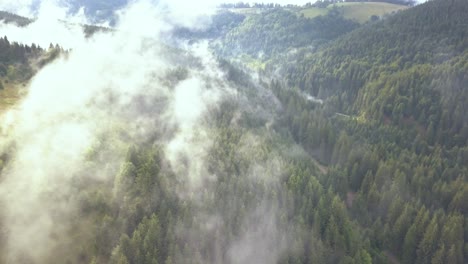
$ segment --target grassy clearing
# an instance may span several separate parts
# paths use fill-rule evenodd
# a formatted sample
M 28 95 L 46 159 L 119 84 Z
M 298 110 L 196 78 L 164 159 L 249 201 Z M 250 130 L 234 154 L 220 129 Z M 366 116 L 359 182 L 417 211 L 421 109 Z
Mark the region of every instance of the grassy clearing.
M 407 9 L 408 6 L 386 3 L 382 2 L 347 2 L 345 3 L 339 3 L 335 5 L 345 18 L 349 19 L 354 20 L 360 23 L 363 23 L 369 20 L 373 15 L 380 16 Z M 333 8 L 331 5 L 327 8 Z
M 321 15 L 325 15 L 331 10 L 335 7 L 339 9 L 338 10 L 345 18 L 353 20 L 362 23 L 368 21 L 371 17 L 373 15 L 381 16 L 402 10 L 407 9 L 408 6 L 386 3 L 382 2 L 348 2 L 344 3 L 339 3 L 332 5 L 330 5 L 326 8 L 319 8 L 313 7 L 300 10 L 299 13 L 303 15 L 308 18 L 313 18 Z
M 300 14 L 302 14 L 307 18 L 313 18 L 318 16 L 325 15 L 327 14 L 329 10 L 325 8 L 318 8 L 312 7 L 314 8 L 309 8 L 300 10 Z

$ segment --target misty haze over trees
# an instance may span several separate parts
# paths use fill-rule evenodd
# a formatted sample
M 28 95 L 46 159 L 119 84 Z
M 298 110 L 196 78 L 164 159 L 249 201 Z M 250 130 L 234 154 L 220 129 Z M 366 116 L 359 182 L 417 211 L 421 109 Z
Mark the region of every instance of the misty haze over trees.
M 416 6 L 414 1 L 343 1 L 322 1 L 300 5 L 243 2 L 219 4 L 209 16 L 194 9 L 207 3 L 190 4 L 183 1 L 99 1 L 48 1 L 23 1 L 27 6 L 0 4 L 0 53 L 0 263 L 117 263 L 121 264 L 222 263 L 346 264 L 387 263 L 467 263 L 468 253 L 468 0 L 433 0 Z M 13 6 L 19 12 L 30 11 L 31 18 L 16 15 Z

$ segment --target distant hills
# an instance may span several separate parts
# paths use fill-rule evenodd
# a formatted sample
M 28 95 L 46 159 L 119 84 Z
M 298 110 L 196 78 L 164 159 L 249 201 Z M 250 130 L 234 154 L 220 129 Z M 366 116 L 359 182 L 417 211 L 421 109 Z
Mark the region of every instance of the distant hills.
M 2 21 L 5 23 L 13 23 L 19 26 L 24 26 L 32 22 L 32 20 L 28 18 L 24 17 L 18 15 L 3 11 L 0 11 L 0 21 Z
M 340 2 L 334 3 L 331 1 L 324 1 L 321 3 L 311 4 L 307 4 L 303 6 L 287 6 L 283 8 L 294 12 L 307 18 L 312 18 L 329 14 L 331 12 L 338 12 L 345 18 L 361 23 L 371 20 L 375 20 L 395 13 L 402 10 L 408 9 L 413 2 L 407 1 L 381 1 L 369 2 L 365 1 L 345 2 Z M 256 14 L 276 7 L 272 4 L 258 4 L 246 5 L 234 4 L 232 5 L 222 5 L 226 8 L 231 7 L 230 10 L 234 12 L 246 15 Z

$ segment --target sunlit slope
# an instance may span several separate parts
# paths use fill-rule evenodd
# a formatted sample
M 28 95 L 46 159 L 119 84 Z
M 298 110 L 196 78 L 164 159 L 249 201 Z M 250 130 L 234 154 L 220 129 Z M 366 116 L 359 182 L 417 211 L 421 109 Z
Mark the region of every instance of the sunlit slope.
M 19 88 L 23 86 L 21 85 L 16 85 L 9 83 L 3 83 L 3 89 L 0 90 L 0 114 L 9 109 L 10 109 L 21 99 L 25 89 Z
M 409 6 L 378 2 L 349 2 L 345 3 L 339 3 L 334 5 L 330 5 L 326 8 L 316 8 L 314 7 L 301 10 L 300 13 L 306 17 L 311 18 L 321 15 L 327 14 L 331 10 L 337 8 L 340 13 L 346 18 L 349 19 L 354 20 L 360 23 L 363 23 L 369 20 L 374 15 L 379 17 L 396 12 L 407 9 Z

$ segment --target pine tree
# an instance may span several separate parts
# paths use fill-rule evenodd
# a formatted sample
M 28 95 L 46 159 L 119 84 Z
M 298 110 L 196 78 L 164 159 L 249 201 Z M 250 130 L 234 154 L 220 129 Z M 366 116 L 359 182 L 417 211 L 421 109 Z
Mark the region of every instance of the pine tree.
M 417 215 L 413 223 L 406 234 L 403 245 L 403 254 L 402 259 L 403 263 L 407 264 L 411 264 L 415 262 L 416 258 L 416 251 L 419 244 L 422 238 L 424 231 L 429 220 L 429 212 L 423 205 Z
M 445 246 L 443 243 L 441 246 L 436 252 L 432 258 L 431 263 L 432 264 L 445 264 Z
M 437 244 L 439 233 L 439 229 L 438 220 L 436 216 L 435 216 L 427 227 L 424 234 L 422 239 L 418 247 L 417 254 L 417 258 L 416 263 L 430 263 L 433 255 L 435 252 Z
M 452 263 L 456 264 L 457 263 L 462 264 L 463 262 L 463 258 L 461 259 L 457 257 L 456 249 L 455 245 L 452 245 L 450 248 L 450 249 L 447 254 L 445 263 Z

